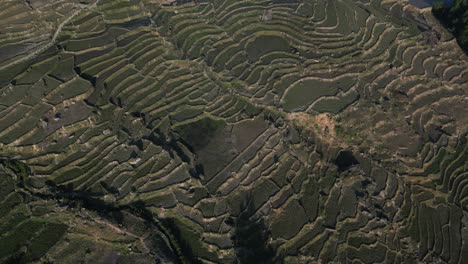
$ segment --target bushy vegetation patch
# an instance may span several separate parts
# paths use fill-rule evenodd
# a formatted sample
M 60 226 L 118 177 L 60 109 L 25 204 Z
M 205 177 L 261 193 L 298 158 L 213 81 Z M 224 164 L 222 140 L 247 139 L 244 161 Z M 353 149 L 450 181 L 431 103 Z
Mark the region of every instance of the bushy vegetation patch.
M 459 44 L 466 54 L 468 54 L 468 1 L 464 0 L 455 0 L 453 5 L 450 7 L 446 6 L 443 2 L 439 2 L 435 3 L 432 9 L 433 14 L 448 28 L 448 30 L 454 34 Z

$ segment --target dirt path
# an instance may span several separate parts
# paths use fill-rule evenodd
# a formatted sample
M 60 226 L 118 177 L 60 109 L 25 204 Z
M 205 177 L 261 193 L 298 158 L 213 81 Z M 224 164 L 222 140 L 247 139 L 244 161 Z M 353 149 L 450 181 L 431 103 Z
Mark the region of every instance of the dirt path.
M 97 219 L 93 219 L 95 222 L 100 224 L 105 225 L 116 232 L 120 234 L 124 234 L 135 238 L 139 240 L 143 247 L 146 251 L 145 253 L 149 253 L 150 251 L 150 250 L 147 246 L 144 240 L 144 238 L 133 233 L 118 227 L 108 222 Z

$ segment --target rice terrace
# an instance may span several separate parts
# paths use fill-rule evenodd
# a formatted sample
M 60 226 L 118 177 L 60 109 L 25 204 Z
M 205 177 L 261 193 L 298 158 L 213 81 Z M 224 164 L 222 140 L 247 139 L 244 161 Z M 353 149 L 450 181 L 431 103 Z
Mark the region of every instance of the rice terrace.
M 233 264 L 384 263 L 468 263 L 468 4 L 466 0 L 443 1 L 407 0 L 0 0 L 0 263 L 129 263 Z

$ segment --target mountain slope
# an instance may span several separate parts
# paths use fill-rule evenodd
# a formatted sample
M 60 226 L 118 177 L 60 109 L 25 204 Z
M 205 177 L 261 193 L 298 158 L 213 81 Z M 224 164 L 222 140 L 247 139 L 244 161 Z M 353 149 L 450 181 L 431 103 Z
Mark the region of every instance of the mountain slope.
M 0 21 L 9 25 L 0 36 L 0 50 L 10 49 L 9 43 L 17 43 L 15 56 L 0 56 L 0 157 L 23 162 L 30 170 L 23 185 L 32 193 L 60 199 L 60 194 L 77 194 L 100 204 L 96 211 L 109 206 L 118 211 L 131 210 L 129 214 L 156 225 L 170 248 L 169 258 L 157 254 L 137 256 L 190 263 L 242 263 L 389 262 L 432 262 L 463 263 L 467 256 L 467 114 L 468 60 L 449 33 L 438 24 L 429 11 L 420 11 L 403 1 L 295 0 L 242 1 L 226 0 L 198 1 L 105 0 L 95 1 L 45 1 L 28 6 L 26 2 L 4 1 Z M 31 19 L 37 19 L 50 26 L 47 33 L 31 30 Z M 65 257 L 52 248 L 39 257 L 60 260 Z M 92 254 L 82 261 L 109 263 Z M 32 43 L 37 53 L 19 49 Z M 259 241 L 254 250 L 258 255 L 252 254 L 251 241 Z M 74 213 L 64 208 L 60 218 Z M 103 228 L 112 233 L 113 227 L 106 224 Z

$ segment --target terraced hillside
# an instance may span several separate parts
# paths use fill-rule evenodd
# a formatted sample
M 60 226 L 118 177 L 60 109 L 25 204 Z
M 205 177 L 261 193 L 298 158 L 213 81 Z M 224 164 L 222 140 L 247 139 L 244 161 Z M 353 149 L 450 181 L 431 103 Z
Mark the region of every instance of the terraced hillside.
M 0 8 L 0 88 L 0 262 L 9 263 L 439 263 L 466 263 L 468 259 L 468 61 L 455 40 L 433 17 L 430 10 L 419 10 L 402 0 L 220 0 L 198 1 L 116 0 L 48 0 L 28 1 L 2 0 Z

